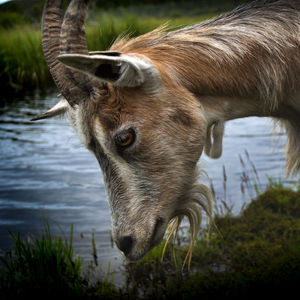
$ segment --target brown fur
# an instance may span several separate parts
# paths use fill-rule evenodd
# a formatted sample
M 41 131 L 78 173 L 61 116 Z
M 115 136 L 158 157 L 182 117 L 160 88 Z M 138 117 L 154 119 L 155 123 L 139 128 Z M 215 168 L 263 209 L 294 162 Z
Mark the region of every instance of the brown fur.
M 300 3 L 296 1 L 256 1 L 251 4 L 220 17 L 200 24 L 169 33 L 162 28 L 130 40 L 126 38 L 119 40 L 112 46 L 111 50 L 126 53 L 135 53 L 144 55 L 152 61 L 158 69 L 166 85 L 176 88 L 174 82 L 196 95 L 197 99 L 205 106 L 206 96 L 219 105 L 224 106 L 216 97 L 221 97 L 237 105 L 246 112 L 240 116 L 224 116 L 228 119 L 247 116 L 270 116 L 282 120 L 281 124 L 286 130 L 288 138 L 287 147 L 287 173 L 292 174 L 300 170 L 300 140 L 297 133 L 300 129 L 298 120 L 300 115 L 300 97 L 299 93 L 300 71 Z M 293 101 L 293 115 L 285 113 Z M 255 106 L 249 110 L 248 105 Z M 229 99 L 234 96 L 234 100 Z M 211 103 L 207 107 L 215 104 Z

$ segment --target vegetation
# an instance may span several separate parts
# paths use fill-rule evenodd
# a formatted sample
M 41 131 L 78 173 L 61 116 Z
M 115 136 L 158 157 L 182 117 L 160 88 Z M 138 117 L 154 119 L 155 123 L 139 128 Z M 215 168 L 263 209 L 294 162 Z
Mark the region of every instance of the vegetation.
M 196 23 L 213 16 L 223 11 L 228 10 L 245 1 L 241 0 L 235 0 L 221 1 L 217 0 L 211 1 L 204 0 L 200 1 L 145 1 L 142 6 L 139 1 L 92 1 L 89 13 L 87 31 L 87 38 L 89 50 L 106 50 L 119 35 L 126 33 L 130 33 L 134 36 L 150 31 L 171 19 L 168 25 L 172 28 Z M 44 90 L 54 85 L 42 52 L 40 22 L 44 1 L 34 0 L 9 1 L 1 6 L 0 17 L 0 79 L 2 83 L 2 100 L 10 99 L 17 93 L 22 93 L 37 89 Z M 67 3 L 65 0 L 65 8 Z
M 239 216 L 233 216 L 229 210 L 226 215 L 216 215 L 215 223 L 209 237 L 206 232 L 197 240 L 193 253 L 193 257 L 190 272 L 185 267 L 182 271 L 182 263 L 186 253 L 186 236 L 182 233 L 173 245 L 168 246 L 163 261 L 161 258 L 163 243 L 154 249 L 141 260 L 135 263 L 129 263 L 125 266 L 126 278 L 126 285 L 119 290 L 107 281 L 99 281 L 95 284 L 89 284 L 81 273 L 81 259 L 73 257 L 72 240 L 72 233 L 68 241 L 51 237 L 49 225 L 45 224 L 45 232 L 40 239 L 22 241 L 19 235 L 12 235 L 15 247 L 12 253 L 8 253 L 1 258 L 2 264 L 0 275 L 0 299 L 13 299 L 20 295 L 26 295 L 37 296 L 58 294 L 89 299 L 209 299 L 219 296 L 223 299 L 242 299 L 258 296 L 291 296 L 298 291 L 298 284 L 300 280 L 300 184 L 295 188 L 287 188 L 281 185 L 270 182 L 270 187 L 249 204 Z M 173 250 L 175 250 L 175 262 Z
M 111 12 L 119 12 L 125 9 L 127 11 L 135 11 L 137 10 L 144 15 L 151 15 L 155 17 L 160 16 L 172 16 L 174 12 L 182 16 L 196 16 L 208 11 L 216 13 L 233 8 L 243 3 L 251 1 L 252 0 L 146 0 L 142 1 L 136 0 L 112 0 L 108 1 L 98 0 L 91 0 L 90 6 L 91 10 L 99 11 L 108 10 Z M 0 6 L 0 16 L 11 12 L 15 12 L 17 13 L 31 23 L 39 23 L 42 15 L 44 0 L 12 0 Z M 70 2 L 65 0 L 64 3 L 65 8 L 68 2 Z
M 28 23 L 39 23 L 41 18 L 43 7 L 45 1 L 37 0 L 12 0 L 10 1 L 5 3 L 1 5 L 0 6 L 0 28 L 3 23 L 2 21 L 1 23 L 2 18 L 5 18 L 7 14 L 8 15 L 12 13 L 13 13 L 19 16 L 19 18 L 27 22 Z M 18 19 L 14 19 L 12 20 L 16 22 L 17 25 L 19 23 Z M 10 27 L 14 26 L 14 23 L 10 22 L 9 27 Z M 7 23 L 6 26 L 4 27 L 7 27 Z
M 157 248 L 140 262 L 127 266 L 128 286 L 134 291 L 140 290 L 151 299 L 210 299 L 219 296 L 226 299 L 244 299 L 258 294 L 268 296 L 284 296 L 291 295 L 298 290 L 298 285 L 300 278 L 300 189 L 294 190 L 279 185 L 275 185 L 250 203 L 240 216 L 234 216 L 229 213 L 224 216 L 215 216 L 215 225 L 208 240 L 205 234 L 197 241 L 193 254 L 191 272 L 182 271 L 175 267 L 170 250 L 164 262 L 160 263 Z M 185 247 L 176 246 L 177 259 L 179 267 L 185 256 Z
M 19 26 L 6 30 L 0 30 L 0 79 L 2 83 L 2 92 L 9 91 L 18 91 L 27 89 L 40 88 L 46 87 L 51 81 L 49 72 L 42 51 L 40 31 L 34 29 L 29 25 L 22 25 L 24 26 Z
M 82 276 L 82 260 L 78 257 L 74 258 L 74 252 L 72 244 L 73 232 L 73 227 L 71 230 L 69 241 L 65 240 L 60 237 L 51 237 L 49 222 L 44 222 L 44 231 L 40 238 L 32 238 L 22 239 L 19 234 L 11 234 L 14 244 L 13 252 L 8 252 L 0 258 L 2 265 L 0 271 L 0 299 L 23 299 L 27 297 L 31 299 L 52 298 L 56 296 L 78 298 L 92 294 L 94 289 L 97 287 L 97 296 L 104 296 L 108 299 L 112 298 L 114 294 L 112 285 L 107 282 L 99 282 L 93 287 L 89 287 L 88 283 Z
M 38 88 L 45 89 L 50 86 L 53 86 L 53 82 L 43 55 L 40 28 L 30 25 L 17 26 L 7 29 L 0 29 L 0 79 L 2 83 L 2 97 L 6 94 L 10 97 L 12 93 L 21 92 Z M 143 18 L 139 18 L 133 15 L 126 15 L 120 17 L 110 14 L 102 14 L 88 24 L 86 31 L 88 47 L 90 51 L 107 49 L 118 36 L 125 33 L 132 33 L 132 37 L 152 30 L 162 24 L 166 23 L 169 19 L 159 19 L 151 17 Z M 170 22 L 170 27 L 175 27 L 198 22 L 209 16 L 204 16 L 196 18 L 178 18 Z

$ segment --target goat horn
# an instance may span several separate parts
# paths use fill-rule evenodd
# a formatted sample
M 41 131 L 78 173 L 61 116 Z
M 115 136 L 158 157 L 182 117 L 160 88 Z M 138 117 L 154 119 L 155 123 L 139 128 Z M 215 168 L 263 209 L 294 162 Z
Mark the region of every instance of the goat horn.
M 74 53 L 79 54 L 88 54 L 88 50 L 87 48 L 85 34 L 84 25 L 86 13 L 88 8 L 88 4 L 90 0 L 72 0 L 65 14 L 61 30 L 60 37 L 60 54 Z
M 52 76 L 56 84 L 60 90 L 63 90 L 60 83 L 60 74 L 63 67 L 55 58 L 59 55 L 60 37 L 60 32 L 62 20 L 62 8 L 63 0 L 47 0 L 45 4 L 43 13 L 42 22 L 42 42 L 44 54 L 45 58 L 50 70 Z
M 62 19 L 62 6 L 63 0 L 47 0 L 44 8 L 42 24 L 42 37 L 44 54 L 54 80 L 62 94 L 70 104 L 72 106 L 85 98 L 89 97 L 93 87 L 89 85 L 85 75 L 67 68 L 56 59 L 59 54 L 68 53 L 88 54 L 85 38 L 85 32 L 83 27 L 89 0 L 72 0 L 66 12 L 64 22 Z

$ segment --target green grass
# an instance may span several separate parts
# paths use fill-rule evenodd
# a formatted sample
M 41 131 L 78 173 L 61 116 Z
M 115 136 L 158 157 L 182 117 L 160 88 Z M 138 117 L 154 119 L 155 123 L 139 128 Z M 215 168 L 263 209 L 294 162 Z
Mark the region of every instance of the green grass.
M 82 273 L 82 260 L 78 257 L 74 257 L 72 228 L 69 240 L 51 236 L 49 223 L 45 222 L 44 232 L 40 238 L 22 239 L 19 234 L 12 234 L 14 249 L 1 257 L 0 278 L 0 299 L 19 299 L 29 295 L 33 298 L 53 297 L 59 295 L 65 297 L 92 299 L 148 299 L 210 299 L 220 297 L 224 299 L 246 299 L 260 296 L 271 298 L 275 296 L 288 297 L 297 292 L 300 279 L 300 185 L 288 188 L 271 180 L 269 188 L 254 200 L 237 217 L 231 214 L 217 215 L 214 220 L 215 224 L 209 238 L 205 230 L 196 242 L 190 271 L 181 267 L 187 248 L 186 235 L 179 236 L 178 243 L 168 246 L 163 261 L 161 256 L 164 243 L 155 248 L 139 262 L 125 264 L 126 285 L 120 291 L 107 278 L 96 283 L 89 283 Z M 91 248 L 95 254 L 95 242 L 92 238 Z M 173 250 L 175 248 L 176 262 L 174 261 Z
M 53 84 L 50 74 L 43 55 L 41 41 L 41 33 L 40 28 L 29 25 L 20 25 L 7 29 L 0 29 L 0 79 L 2 83 L 2 96 L 7 92 L 9 96 L 13 93 L 18 92 L 22 92 L 35 89 L 45 89 Z M 87 43 L 90 51 L 97 50 L 106 50 L 113 42 L 117 37 L 125 33 L 135 36 L 145 33 L 161 25 L 166 23 L 169 19 L 149 17 L 138 18 L 137 16 L 127 14 L 121 17 L 106 13 L 99 16 L 88 24 L 86 29 L 87 35 Z M 175 28 L 179 26 L 197 23 L 210 16 L 199 16 L 201 17 L 181 18 L 174 19 L 169 22 L 170 27 Z
M 17 25 L 25 25 L 28 21 L 25 16 L 21 15 L 16 12 L 10 11 L 12 12 L 6 11 L 0 11 L 0 28 L 5 29 L 11 28 Z
M 22 239 L 19 234 L 11 234 L 14 244 L 14 252 L 7 252 L 5 256 L 1 257 L 1 261 L 3 266 L 1 270 L 0 284 L 1 290 L 0 294 L 2 299 L 9 299 L 41 294 L 49 295 L 53 294 L 54 290 L 65 296 L 70 295 L 81 295 L 83 283 L 81 279 L 81 262 L 79 258 L 74 258 L 72 243 L 72 228 L 69 241 L 65 241 L 61 238 L 56 237 L 52 238 L 50 230 L 49 224 L 45 222 L 44 232 L 39 239 Z
M 235 216 L 230 214 L 215 217 L 215 225 L 208 240 L 205 233 L 197 241 L 193 253 L 191 271 L 181 270 L 181 265 L 187 250 L 184 246 L 175 246 L 177 259 L 177 268 L 174 263 L 172 253 L 172 247 L 168 247 L 168 252 L 162 264 L 159 255 L 161 248 L 157 248 L 138 263 L 127 264 L 127 284 L 132 293 L 142 292 L 149 299 L 209 299 L 221 297 L 227 299 L 243 299 L 259 295 L 271 297 L 276 296 L 291 296 L 298 291 L 298 285 L 300 281 L 300 189 L 295 190 L 272 183 L 272 187 L 260 195 L 248 205 L 241 215 Z
M 86 279 L 82 276 L 82 260 L 78 257 L 74 257 L 73 240 L 73 225 L 71 228 L 69 240 L 52 236 L 49 223 L 45 221 L 43 234 L 38 238 L 21 238 L 20 234 L 10 233 L 14 244 L 13 251 L 4 253 L 5 255 L 0 256 L 0 299 L 25 299 L 26 297 L 33 298 L 46 299 L 59 296 L 64 297 L 81 298 L 86 297 L 101 296 L 108 300 L 115 295 L 114 289 L 108 280 L 102 282 L 99 280 L 94 286 L 90 286 Z
M 0 77 L 3 86 L 7 88 L 11 88 L 17 91 L 26 88 L 40 88 L 49 83 L 50 79 L 49 72 L 43 56 L 41 42 L 41 32 L 28 25 L 14 27 L 13 29 L 4 30 L 0 30 Z

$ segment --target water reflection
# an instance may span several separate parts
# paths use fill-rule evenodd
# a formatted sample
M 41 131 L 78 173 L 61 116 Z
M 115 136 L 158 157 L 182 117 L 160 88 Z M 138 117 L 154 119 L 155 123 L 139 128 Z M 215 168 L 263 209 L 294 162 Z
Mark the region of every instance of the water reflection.
M 59 226 L 52 226 L 54 234 L 69 233 L 70 224 L 74 224 L 75 234 L 75 245 L 78 253 L 91 257 L 91 234 L 94 230 L 100 257 L 121 259 L 117 250 L 111 248 L 110 233 L 110 214 L 102 176 L 96 159 L 85 149 L 81 145 L 67 121 L 63 117 L 35 122 L 29 122 L 32 117 L 48 109 L 57 102 L 56 94 L 50 94 L 45 97 L 27 98 L 1 108 L 0 115 L 0 248 L 9 248 L 11 243 L 7 231 L 17 231 L 23 234 L 31 233 L 37 234 L 41 231 L 43 214 Z M 264 186 L 267 182 L 266 174 L 276 178 L 280 177 L 284 178 L 284 166 L 283 145 L 286 138 L 280 134 L 276 135 L 277 144 L 274 148 L 274 136 L 272 136 L 272 124 L 266 119 L 251 118 L 232 121 L 227 124 L 222 158 L 218 160 L 211 160 L 204 156 L 200 162 L 200 166 L 206 170 L 212 179 L 218 200 L 224 197 L 224 188 L 223 165 L 226 171 L 226 199 L 234 204 L 234 209 L 237 213 L 247 198 L 243 196 L 240 190 L 242 176 L 244 169 L 240 161 L 240 154 L 247 161 L 244 152 L 246 148 L 260 177 L 260 183 Z M 248 161 L 250 175 L 254 176 Z

